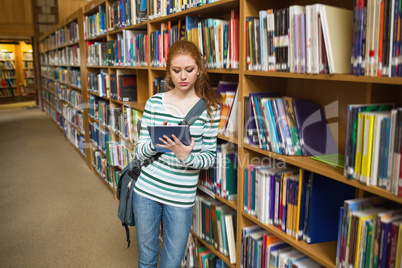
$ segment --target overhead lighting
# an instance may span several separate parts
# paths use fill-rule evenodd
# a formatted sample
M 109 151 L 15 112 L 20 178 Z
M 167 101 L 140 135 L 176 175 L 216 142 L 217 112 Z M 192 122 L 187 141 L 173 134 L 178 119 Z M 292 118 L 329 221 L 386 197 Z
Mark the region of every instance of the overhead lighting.
M 7 49 L 1 49 L 2 52 L 7 52 Z
M 34 51 L 32 50 L 27 51 L 30 53 L 31 53 Z

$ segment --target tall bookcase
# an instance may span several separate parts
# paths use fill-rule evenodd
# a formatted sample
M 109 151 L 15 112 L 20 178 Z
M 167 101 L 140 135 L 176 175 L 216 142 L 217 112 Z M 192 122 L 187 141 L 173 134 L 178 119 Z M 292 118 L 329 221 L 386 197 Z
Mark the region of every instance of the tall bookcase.
M 237 211 L 237 224 L 236 265 L 230 264 L 229 259 L 218 252 L 211 246 L 205 243 L 214 253 L 232 267 L 240 267 L 241 245 L 241 227 L 257 224 L 326 267 L 335 267 L 336 242 L 330 242 L 310 245 L 302 241 L 296 241 L 274 226 L 263 224 L 256 218 L 243 211 L 244 168 L 255 159 L 268 158 L 274 161 L 284 161 L 288 164 L 320 174 L 356 188 L 356 197 L 371 195 L 377 195 L 402 205 L 402 199 L 378 187 L 367 186 L 343 176 L 343 169 L 335 167 L 313 160 L 308 157 L 278 155 L 277 154 L 243 143 L 244 99 L 250 92 L 278 91 L 281 96 L 290 96 L 296 98 L 308 99 L 320 104 L 323 108 L 336 106 L 335 113 L 327 121 L 336 127 L 333 132 L 340 153 L 344 153 L 346 136 L 347 105 L 352 104 L 366 104 L 384 102 L 394 102 L 398 108 L 402 105 L 402 78 L 393 78 L 358 76 L 347 74 L 336 75 L 322 74 L 301 74 L 282 72 L 249 71 L 246 67 L 246 34 L 245 25 L 246 17 L 258 17 L 259 10 L 274 8 L 283 8 L 294 4 L 303 5 L 322 3 L 353 10 L 354 0 L 331 0 L 323 2 L 316 0 L 284 1 L 236 0 L 222 0 L 143 22 L 123 29 L 147 30 L 149 40 L 152 32 L 160 29 L 162 23 L 184 19 L 186 15 L 214 18 L 229 19 L 231 8 L 239 11 L 240 24 L 239 41 L 239 69 L 208 69 L 211 81 L 216 84 L 220 80 L 239 82 L 239 130 L 237 136 L 228 137 L 217 135 L 220 140 L 231 142 L 237 144 L 239 157 L 238 178 L 238 200 L 228 201 L 216 195 L 216 199 Z M 153 94 L 154 79 L 165 75 L 165 68 L 147 66 L 143 67 L 87 66 L 86 41 L 106 42 L 112 40 L 116 40 L 122 29 L 110 31 L 106 28 L 106 32 L 92 37 L 84 38 L 84 22 L 86 18 L 99 12 L 99 7 L 105 11 L 106 20 L 109 20 L 108 8 L 115 1 L 105 0 L 94 0 L 59 24 L 41 38 L 42 87 L 45 91 L 45 102 L 48 106 L 48 113 L 57 121 L 62 121 L 61 101 L 58 97 L 57 85 L 58 73 L 76 68 L 80 69 L 81 89 L 66 83 L 68 89 L 82 93 L 83 111 L 83 121 L 85 132 L 81 134 L 84 138 L 86 156 L 83 155 L 89 167 L 94 171 L 95 151 L 103 151 L 90 139 L 89 132 L 90 124 L 97 124 L 102 131 L 109 133 L 111 141 L 123 141 L 132 153 L 135 145 L 114 129 L 89 115 L 90 100 L 95 98 L 107 106 L 123 110 L 127 108 L 143 111 L 146 100 Z M 98 73 L 105 70 L 109 75 L 121 70 L 137 75 L 137 87 L 138 97 L 137 101 L 124 103 L 110 98 L 110 93 L 102 96 L 87 89 L 88 73 Z M 57 63 L 51 63 L 46 59 L 56 51 L 60 50 L 78 43 L 80 54 L 80 64 L 76 66 L 67 66 Z M 65 29 L 72 21 L 77 22 L 79 30 L 79 41 L 75 43 L 57 43 L 57 37 L 61 29 Z M 98 174 L 114 194 L 115 192 L 115 181 L 109 181 L 97 170 Z M 109 172 L 114 173 L 120 167 L 114 167 Z M 148 59 L 151 48 L 148 41 Z M 103 157 L 105 152 L 99 152 Z

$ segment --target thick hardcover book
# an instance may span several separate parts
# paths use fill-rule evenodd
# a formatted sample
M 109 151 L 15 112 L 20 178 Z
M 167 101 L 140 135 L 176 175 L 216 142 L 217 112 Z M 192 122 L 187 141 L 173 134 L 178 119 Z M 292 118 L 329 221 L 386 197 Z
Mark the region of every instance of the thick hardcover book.
M 136 75 L 130 74 L 124 74 L 119 76 L 119 93 L 120 93 L 118 97 L 119 101 L 137 101 L 137 84 Z
M 337 227 L 339 209 L 343 204 L 344 200 L 351 199 L 355 197 L 355 188 L 353 187 L 328 178 L 324 176 L 314 173 L 312 177 L 311 194 L 308 222 L 308 236 L 307 241 L 309 244 L 320 243 L 337 240 L 337 236 L 338 226 Z
M 353 13 L 352 11 L 340 8 L 333 7 L 325 5 L 320 5 L 320 15 L 325 44 L 326 52 L 328 58 L 329 70 L 330 74 L 343 73 L 350 73 L 351 45 L 352 29 Z
M 326 121 L 325 115 L 320 105 L 312 102 L 293 99 L 293 107 L 297 126 L 303 153 L 304 156 L 312 156 L 326 154 L 333 154 L 338 152 L 337 146 L 328 125 Z

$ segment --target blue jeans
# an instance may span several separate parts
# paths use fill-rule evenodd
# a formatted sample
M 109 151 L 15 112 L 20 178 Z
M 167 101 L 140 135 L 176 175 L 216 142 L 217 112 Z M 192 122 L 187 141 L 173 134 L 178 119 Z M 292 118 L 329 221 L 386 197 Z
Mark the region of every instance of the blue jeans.
M 179 268 L 184 255 L 191 226 L 193 207 L 185 208 L 177 207 L 164 204 L 151 200 L 134 192 L 133 199 L 133 206 L 135 217 L 138 254 L 138 268 L 153 267 L 157 267 L 159 252 L 159 228 L 161 220 L 163 225 L 163 242 L 161 251 L 160 268 Z

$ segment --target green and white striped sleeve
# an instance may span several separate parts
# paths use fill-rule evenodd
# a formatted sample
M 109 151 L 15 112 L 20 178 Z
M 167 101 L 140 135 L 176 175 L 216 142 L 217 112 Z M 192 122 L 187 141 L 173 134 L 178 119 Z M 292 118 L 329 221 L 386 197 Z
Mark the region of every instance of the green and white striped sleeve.
M 140 160 L 142 161 L 153 156 L 157 153 L 152 143 L 147 127 L 148 125 L 152 125 L 151 122 L 153 120 L 152 111 L 152 98 L 150 98 L 146 103 L 141 124 L 140 136 L 136 146 L 136 157 Z

